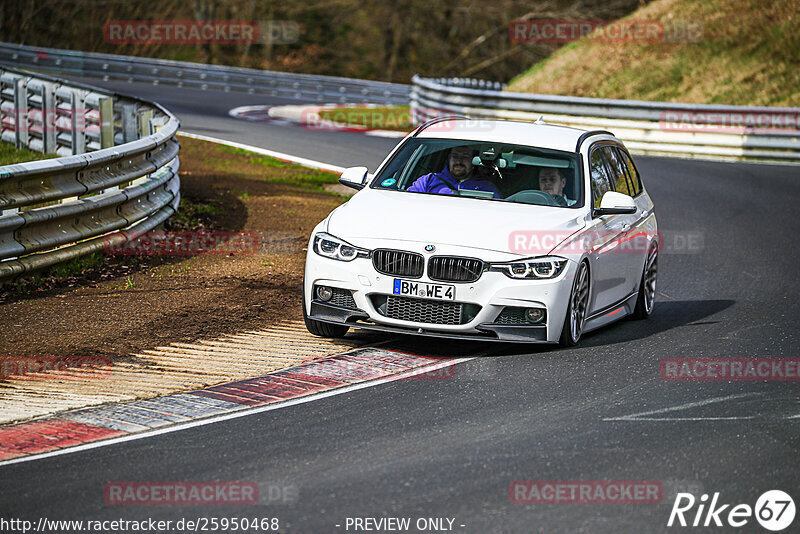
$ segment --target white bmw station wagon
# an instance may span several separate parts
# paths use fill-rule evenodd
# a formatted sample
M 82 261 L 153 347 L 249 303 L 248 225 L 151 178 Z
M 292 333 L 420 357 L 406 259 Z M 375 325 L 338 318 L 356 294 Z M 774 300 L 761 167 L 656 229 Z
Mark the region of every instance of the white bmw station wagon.
M 303 290 L 303 310 L 308 331 L 323 337 L 343 337 L 351 327 L 447 338 L 575 345 L 583 334 L 628 316 L 645 319 L 652 313 L 656 290 L 659 245 L 654 207 L 635 164 L 622 142 L 609 132 L 582 130 L 540 123 L 448 117 L 431 120 L 404 138 L 382 163 L 371 180 L 366 167 L 347 168 L 339 182 L 359 191 L 314 228 L 308 247 Z

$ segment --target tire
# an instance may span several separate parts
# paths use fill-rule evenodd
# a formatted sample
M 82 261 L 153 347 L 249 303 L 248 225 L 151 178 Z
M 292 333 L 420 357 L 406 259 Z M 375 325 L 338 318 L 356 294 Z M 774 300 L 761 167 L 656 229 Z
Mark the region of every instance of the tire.
M 652 314 L 656 293 L 656 289 L 658 266 L 658 248 L 656 244 L 653 244 L 648 253 L 643 270 L 642 277 L 640 283 L 640 288 L 635 309 L 632 315 L 633 319 L 640 320 L 647 319 Z
M 570 297 L 566 315 L 559 342 L 562 347 L 571 347 L 576 345 L 580 339 L 585 322 L 590 292 L 589 267 L 587 263 L 583 260 L 580 264 L 576 272 L 572 290 Z
M 305 300 L 304 283 L 303 290 L 303 295 L 302 308 L 305 325 L 308 331 L 313 335 L 326 338 L 343 338 L 349 330 L 349 326 L 326 323 L 309 318 L 306 311 Z

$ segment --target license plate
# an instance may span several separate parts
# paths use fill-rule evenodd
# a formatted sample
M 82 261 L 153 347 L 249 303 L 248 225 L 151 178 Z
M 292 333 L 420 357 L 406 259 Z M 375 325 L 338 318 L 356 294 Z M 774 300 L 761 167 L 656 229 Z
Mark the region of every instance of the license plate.
M 455 286 L 451 285 L 440 284 L 394 279 L 393 294 L 444 300 L 455 300 Z

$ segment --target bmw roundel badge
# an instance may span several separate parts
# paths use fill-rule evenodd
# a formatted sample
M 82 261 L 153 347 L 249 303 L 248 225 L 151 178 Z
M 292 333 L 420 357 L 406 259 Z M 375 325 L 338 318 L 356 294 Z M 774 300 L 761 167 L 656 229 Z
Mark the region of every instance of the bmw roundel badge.
M 425 246 L 424 249 L 426 252 L 434 252 L 436 249 L 435 245 L 431 244 L 429 244 Z

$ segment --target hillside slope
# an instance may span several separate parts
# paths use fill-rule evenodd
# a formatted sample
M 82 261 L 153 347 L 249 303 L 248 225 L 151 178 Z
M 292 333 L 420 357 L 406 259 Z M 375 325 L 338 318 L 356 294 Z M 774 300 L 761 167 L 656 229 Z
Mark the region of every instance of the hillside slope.
M 603 42 L 590 37 L 568 44 L 509 83 L 508 91 L 612 98 L 718 104 L 800 106 L 800 4 L 794 0 L 656 0 L 621 20 L 659 20 L 666 26 L 688 22 L 701 23 L 702 37 L 696 42 Z

